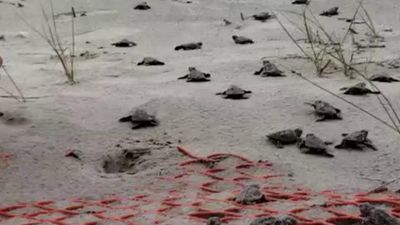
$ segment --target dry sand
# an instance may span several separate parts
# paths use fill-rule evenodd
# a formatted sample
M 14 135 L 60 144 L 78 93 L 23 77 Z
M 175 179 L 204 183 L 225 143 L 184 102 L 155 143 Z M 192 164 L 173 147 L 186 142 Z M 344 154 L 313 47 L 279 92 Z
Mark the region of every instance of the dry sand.
M 223 151 L 240 154 L 253 159 L 269 160 L 283 171 L 293 173 L 296 182 L 317 190 L 331 189 L 348 192 L 367 189 L 398 176 L 400 168 L 399 138 L 396 134 L 361 112 L 290 74 L 290 70 L 296 70 L 334 92 L 357 81 L 346 79 L 340 71 L 322 79 L 314 76 L 312 64 L 303 59 L 284 59 L 288 54 L 300 54 L 274 19 L 263 23 L 252 20 L 240 21 L 240 11 L 246 16 L 263 11 L 300 10 L 300 6 L 292 6 L 288 0 L 273 1 L 194 0 L 191 4 L 168 0 L 149 0 L 150 11 L 133 11 L 133 6 L 138 2 L 125 0 L 73 0 L 76 9 L 87 11 L 87 16 L 76 19 L 78 53 L 89 51 L 99 56 L 92 59 L 78 59 L 76 64 L 78 85 L 65 85 L 61 67 L 55 59 L 50 59 L 52 53 L 48 46 L 21 21 L 18 14 L 39 28 L 41 23 L 40 4 L 47 5 L 47 1 L 28 0 L 22 2 L 26 7 L 20 8 L 0 3 L 0 35 L 5 34 L 6 41 L 0 41 L 0 54 L 4 59 L 7 68 L 27 96 L 40 96 L 23 104 L 4 98 L 0 98 L 0 111 L 24 119 L 11 123 L 0 123 L 0 152 L 13 154 L 7 162 L 0 161 L 0 194 L 1 204 L 17 202 L 78 197 L 100 197 L 110 193 L 131 194 L 135 183 L 153 179 L 152 175 L 169 169 L 171 163 L 181 160 L 174 148 L 180 143 L 200 155 Z M 330 159 L 301 154 L 295 146 L 277 149 L 265 140 L 265 135 L 273 131 L 301 126 L 306 133 L 314 132 L 327 140 L 340 142 L 341 133 L 364 129 L 370 130 L 370 137 L 379 148 L 378 152 L 335 151 L 335 158 Z M 370 57 L 376 61 L 398 58 L 399 54 L 400 27 L 399 2 L 395 0 L 377 1 L 367 0 L 365 4 L 374 19 L 377 29 L 392 28 L 393 32 L 384 32 L 387 48 L 374 49 L 359 57 L 360 61 Z M 112 175 L 101 172 L 102 160 L 105 154 L 119 150 L 118 144 L 127 149 L 139 146 L 156 147 L 143 171 L 135 175 Z M 118 119 L 139 106 L 156 113 L 161 122 L 159 127 L 132 131 L 129 124 L 118 123 Z M 311 109 L 302 102 L 323 99 L 342 109 L 345 120 L 316 123 Z M 351 17 L 355 5 L 353 1 L 341 0 L 336 1 L 314 0 L 311 7 L 316 13 L 330 6 L 340 6 L 340 17 Z M 286 72 L 287 78 L 263 78 L 251 75 L 260 67 L 262 58 L 270 59 Z M 250 99 L 239 101 L 224 100 L 214 94 L 234 84 L 253 91 Z M 212 74 L 212 81 L 208 83 L 187 83 L 176 78 L 185 74 L 189 65 Z M 385 117 L 375 96 L 347 98 L 375 113 Z M 393 102 L 396 109 L 400 109 L 400 89 L 398 84 L 377 84 Z M 203 41 L 203 50 L 181 52 L 173 51 L 174 46 L 191 41 Z M 165 62 L 166 66 L 152 67 L 140 67 L 135 64 L 148 55 Z M 320 20 L 340 33 L 348 24 L 333 17 Z M 235 34 L 252 38 L 256 44 L 245 46 L 235 45 L 230 37 Z M 70 24 L 67 17 L 59 17 L 59 28 L 63 38 L 69 40 Z M 109 44 L 126 37 L 139 45 L 132 48 L 115 48 Z M 57 0 L 54 7 L 57 13 L 69 11 L 71 1 Z M 400 71 L 369 64 L 369 73 L 385 72 L 395 75 Z M 63 156 L 69 150 L 80 150 L 83 154 L 82 162 Z M 225 26 L 222 17 L 233 21 L 233 25 Z M 10 90 L 9 83 L 2 79 L 1 85 Z M 162 143 L 171 142 L 167 147 L 159 147 L 156 142 Z

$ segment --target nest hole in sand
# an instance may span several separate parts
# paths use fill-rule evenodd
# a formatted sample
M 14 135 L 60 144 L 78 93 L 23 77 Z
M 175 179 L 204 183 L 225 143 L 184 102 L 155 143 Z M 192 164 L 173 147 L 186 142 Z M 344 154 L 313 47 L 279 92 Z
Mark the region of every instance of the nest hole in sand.
M 124 149 L 119 151 L 113 155 L 108 155 L 103 159 L 102 164 L 102 168 L 105 173 L 122 173 L 135 174 L 146 168 L 141 168 L 141 165 L 147 160 L 142 156 L 149 155 L 152 151 L 148 148 L 135 148 L 133 149 Z

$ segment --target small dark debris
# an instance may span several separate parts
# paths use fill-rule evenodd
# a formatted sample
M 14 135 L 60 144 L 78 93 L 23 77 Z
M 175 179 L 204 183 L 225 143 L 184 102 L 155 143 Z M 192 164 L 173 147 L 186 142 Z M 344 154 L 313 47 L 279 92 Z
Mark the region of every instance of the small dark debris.
M 339 14 L 338 9 L 339 11 L 339 7 L 333 7 L 329 9 L 325 11 L 324 11 L 319 15 L 324 16 L 325 16 L 329 17 L 334 16 Z

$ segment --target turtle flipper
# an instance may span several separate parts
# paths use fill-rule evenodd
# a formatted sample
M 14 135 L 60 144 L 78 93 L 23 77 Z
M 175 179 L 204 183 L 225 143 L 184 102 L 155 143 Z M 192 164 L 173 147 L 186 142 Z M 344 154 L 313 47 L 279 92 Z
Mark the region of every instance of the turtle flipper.
M 217 95 L 225 95 L 225 92 L 219 92 L 217 93 L 215 94 Z
M 272 144 L 274 144 L 277 148 L 281 149 L 285 146 L 279 141 L 277 140 L 271 140 Z
M 135 125 L 134 123 L 131 129 L 133 130 L 145 127 L 145 125 L 140 123 L 136 123 Z
M 348 89 L 348 87 L 343 87 L 338 90 L 343 91 L 349 90 Z
M 130 122 L 132 118 L 131 114 L 130 116 L 123 117 L 119 119 L 119 122 Z
M 256 75 L 260 75 L 262 73 L 263 69 L 262 67 L 260 70 L 254 72 L 253 74 Z
M 339 149 L 343 149 L 347 147 L 342 143 L 339 144 L 335 146 L 334 147 L 334 148 Z
M 249 94 L 253 92 L 249 90 L 248 90 L 244 91 L 245 94 Z
M 322 155 L 323 156 L 331 158 L 335 157 L 334 156 L 332 153 L 326 150 Z
M 400 82 L 400 80 L 393 78 L 391 78 L 391 82 Z
M 140 61 L 142 62 L 138 62 L 137 65 L 143 65 L 144 63 L 144 61 Z
M 189 75 L 184 75 L 186 76 L 178 77 L 178 80 L 185 79 L 187 79 Z
M 327 117 L 325 116 L 319 116 L 319 118 L 315 121 L 317 122 L 321 122 L 327 120 Z
M 366 141 L 368 142 L 363 143 L 365 146 L 373 150 L 374 151 L 378 151 L 378 150 L 375 145 L 374 146 L 370 140 Z
M 369 93 L 374 94 L 381 94 L 381 92 L 379 91 L 374 91 L 370 90 Z
M 312 103 L 306 102 L 303 103 L 306 105 L 308 105 L 313 107 L 314 109 L 316 106 L 316 105 Z

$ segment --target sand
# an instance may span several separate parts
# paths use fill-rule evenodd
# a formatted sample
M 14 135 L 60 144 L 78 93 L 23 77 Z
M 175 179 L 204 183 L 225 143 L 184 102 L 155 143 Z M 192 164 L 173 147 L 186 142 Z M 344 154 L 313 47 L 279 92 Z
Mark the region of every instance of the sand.
M 359 82 L 347 78 L 339 71 L 324 78 L 316 78 L 311 63 L 298 57 L 287 59 L 287 55 L 301 55 L 274 18 L 264 23 L 249 19 L 241 22 L 240 11 L 246 16 L 263 11 L 300 10 L 300 6 L 292 6 L 289 1 L 264 1 L 194 0 L 191 4 L 167 0 L 149 0 L 150 11 L 133 11 L 133 6 L 138 2 L 125 0 L 99 1 L 77 0 L 73 2 L 77 11 L 87 11 L 87 16 L 76 18 L 76 42 L 78 54 L 87 51 L 98 56 L 88 59 L 78 58 L 76 63 L 77 85 L 66 85 L 61 67 L 44 41 L 20 20 L 21 16 L 39 28 L 41 23 L 40 4 L 47 5 L 47 1 L 22 1 L 25 7 L 21 8 L 6 4 L 0 4 L 0 35 L 4 34 L 6 41 L 0 41 L 0 54 L 4 59 L 4 64 L 27 97 L 41 97 L 21 103 L 9 98 L 0 98 L 0 111 L 21 119 L 13 123 L 1 122 L 0 127 L 0 153 L 12 153 L 10 160 L 0 161 L 0 194 L 1 204 L 24 201 L 57 200 L 75 197 L 99 198 L 110 193 L 131 194 L 135 184 L 153 179 L 152 174 L 158 174 L 168 170 L 172 164 L 182 159 L 175 149 L 176 145 L 183 145 L 199 155 L 221 152 L 237 153 L 255 160 L 269 160 L 282 171 L 293 174 L 293 178 L 297 183 L 316 190 L 336 190 L 342 192 L 366 190 L 398 176 L 400 168 L 399 138 L 396 133 L 351 106 L 312 86 L 289 72 L 295 70 L 335 93 L 341 88 Z M 294 145 L 279 150 L 265 140 L 265 135 L 274 131 L 301 126 L 306 134 L 312 132 L 325 139 L 338 143 L 341 139 L 341 133 L 366 129 L 379 151 L 356 151 L 336 150 L 332 159 L 301 154 Z M 381 32 L 386 39 L 386 48 L 369 50 L 357 60 L 381 61 L 398 58 L 400 26 L 398 11 L 400 4 L 397 0 L 379 1 L 367 0 L 365 6 L 369 9 L 378 29 L 392 28 L 392 32 Z M 124 148 L 129 149 L 144 146 L 154 149 L 147 165 L 135 175 L 121 174 L 105 174 L 101 168 L 104 156 Z M 160 118 L 160 127 L 132 131 L 129 124 L 118 123 L 119 118 L 128 114 L 136 107 L 146 108 Z M 302 103 L 319 99 L 327 101 L 343 110 L 344 120 L 317 123 L 311 108 Z M 344 0 L 336 1 L 314 0 L 311 7 L 316 13 L 335 5 L 340 6 L 340 17 L 351 17 L 354 7 L 354 2 Z M 249 99 L 238 101 L 225 100 L 214 94 L 225 89 L 233 83 L 254 92 Z M 261 65 L 262 59 L 271 60 L 289 76 L 283 78 L 264 78 L 252 75 Z M 189 83 L 175 79 L 186 74 L 190 65 L 212 75 L 212 81 L 207 83 Z M 375 96 L 347 98 L 374 113 L 386 118 Z M 398 84 L 377 84 L 399 110 L 400 91 Z M 203 50 L 179 52 L 172 50 L 176 45 L 193 41 L 203 41 Z M 70 40 L 70 24 L 67 15 L 57 19 L 62 39 Z M 334 17 L 320 19 L 323 23 L 340 33 L 348 24 Z M 135 65 L 144 57 L 154 57 L 166 63 L 166 66 L 146 67 Z M 230 37 L 235 34 L 252 38 L 256 44 L 243 46 L 235 45 Z M 132 48 L 115 48 L 110 44 L 126 37 L 138 44 Z M 368 73 L 383 72 L 396 75 L 399 70 L 384 68 L 375 64 L 368 64 Z M 67 12 L 71 5 L 70 1 L 57 0 L 55 7 L 56 13 Z M 70 150 L 80 150 L 83 156 L 81 161 L 63 156 Z M 1 87 L 13 90 L 2 72 Z M 224 26 L 223 17 L 233 22 L 230 26 Z M 400 188 L 395 183 L 392 188 L 396 190 Z

